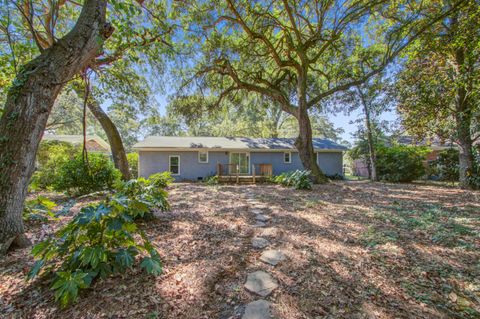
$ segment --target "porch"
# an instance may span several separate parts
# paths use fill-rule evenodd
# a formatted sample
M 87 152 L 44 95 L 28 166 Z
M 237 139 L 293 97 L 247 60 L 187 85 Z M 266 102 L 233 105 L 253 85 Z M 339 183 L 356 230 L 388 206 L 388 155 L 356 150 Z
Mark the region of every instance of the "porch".
M 247 165 L 233 164 L 225 164 L 217 163 L 217 171 L 218 181 L 224 183 L 251 183 L 264 182 L 273 175 L 273 171 L 272 164 L 251 164 L 250 169 Z

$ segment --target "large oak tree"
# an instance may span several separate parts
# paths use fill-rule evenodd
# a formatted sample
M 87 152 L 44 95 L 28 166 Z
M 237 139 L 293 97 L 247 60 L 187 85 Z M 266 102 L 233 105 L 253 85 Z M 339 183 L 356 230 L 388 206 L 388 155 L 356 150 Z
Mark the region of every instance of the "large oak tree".
M 336 93 L 362 83 L 385 68 L 413 40 L 441 16 L 448 14 L 446 10 L 433 17 L 418 15 L 416 10 L 422 1 L 404 1 L 396 2 L 379 0 L 375 1 L 353 0 L 264 1 L 226 0 L 227 1 L 189 2 L 177 11 L 185 13 L 182 17 L 186 32 L 185 38 L 190 39 L 192 57 L 196 62 L 193 71 L 197 80 L 189 82 L 208 91 L 217 93 L 220 101 L 242 90 L 264 96 L 281 106 L 282 110 L 296 118 L 299 128 L 299 133 L 295 143 L 304 167 L 312 172 L 312 178 L 317 182 L 326 181 L 325 177 L 317 164 L 312 142 L 312 128 L 308 110 L 321 109 L 324 99 Z M 190 93 L 193 85 L 184 85 L 185 95 Z M 368 72 L 359 72 L 360 66 Z
M 29 180 L 33 172 L 36 153 L 51 110 L 55 100 L 63 86 L 90 63 L 97 56 L 101 54 L 103 42 L 110 37 L 113 31 L 111 25 L 106 22 L 106 0 L 86 0 L 76 24 L 64 37 L 56 41 L 47 49 L 42 51 L 40 55 L 22 67 L 9 90 L 3 114 L 0 120 L 0 254 L 5 253 L 12 243 L 22 246 L 26 244 L 22 219 L 22 212 Z

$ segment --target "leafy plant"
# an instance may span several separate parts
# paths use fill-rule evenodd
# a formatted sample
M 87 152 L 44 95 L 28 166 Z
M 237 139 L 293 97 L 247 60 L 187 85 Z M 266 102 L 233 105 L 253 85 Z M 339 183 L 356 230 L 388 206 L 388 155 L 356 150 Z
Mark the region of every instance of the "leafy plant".
M 214 175 L 212 176 L 208 176 L 204 181 L 205 184 L 210 186 L 214 186 L 219 184 L 218 177 L 219 176 Z
M 458 181 L 459 177 L 459 157 L 458 150 L 454 149 L 449 149 L 442 151 L 438 154 L 438 158 L 430 163 L 429 164 L 429 168 L 431 169 L 434 176 L 443 181 Z
M 84 162 L 83 158 L 81 153 L 77 153 L 75 157 L 64 163 L 60 166 L 58 176 L 53 185 L 54 189 L 58 191 L 65 191 L 79 195 L 107 189 L 112 189 L 114 184 L 119 180 L 121 175 L 119 171 L 114 168 L 113 164 L 108 157 L 102 154 L 94 153 L 88 155 L 88 164 Z
M 90 286 L 94 280 L 124 272 L 137 264 L 136 259 L 140 259 L 139 266 L 149 274 L 158 275 L 163 271 L 159 255 L 145 234 L 135 223 L 135 219 L 149 214 L 151 209 L 155 208 L 168 209 L 165 190 L 157 185 L 158 179 L 139 179 L 118 184 L 118 192 L 97 205 L 84 207 L 78 215 L 51 238 L 39 243 L 32 249 L 32 253 L 37 260 L 28 275 L 28 279 L 32 279 L 42 271 L 46 274 L 54 277 L 51 287 L 55 292 L 55 299 L 63 308 L 78 298 L 79 291 Z
M 55 213 L 54 215 L 53 208 L 57 207 L 56 203 L 43 196 L 39 196 L 32 200 L 26 201 L 24 206 L 23 217 L 24 220 L 28 220 L 47 221 L 49 217 L 51 218 L 55 218 Z
M 292 187 L 296 189 L 304 189 L 308 190 L 312 189 L 312 182 L 310 178 L 310 171 L 304 170 L 295 170 L 297 171 L 286 172 L 274 177 L 273 182 L 280 184 L 287 187 Z
M 139 157 L 138 153 L 129 153 L 125 156 L 127 156 L 127 159 L 131 176 L 134 178 L 137 178 L 138 176 L 138 163 Z
M 36 159 L 38 164 L 38 167 L 31 179 L 30 187 L 32 190 L 45 189 L 51 188 L 60 175 L 60 168 L 72 158 L 78 152 L 78 148 L 67 142 L 53 141 L 42 141 L 39 148 Z
M 151 180 L 153 184 L 159 187 L 165 188 L 171 184 L 174 180 L 170 172 L 164 171 L 166 172 L 157 173 L 149 176 L 149 180 Z
M 427 148 L 421 147 L 394 145 L 396 146 L 384 147 L 378 147 L 376 151 L 377 153 L 377 172 L 379 179 L 391 182 L 410 182 L 421 177 L 425 174 L 425 168 L 424 163 L 425 157 L 428 152 Z

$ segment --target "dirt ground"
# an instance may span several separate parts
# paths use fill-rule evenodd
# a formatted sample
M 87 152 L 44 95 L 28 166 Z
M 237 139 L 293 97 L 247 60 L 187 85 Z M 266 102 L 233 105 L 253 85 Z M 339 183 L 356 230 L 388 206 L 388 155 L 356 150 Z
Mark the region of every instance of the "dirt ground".
M 82 293 L 77 303 L 65 310 L 58 309 L 45 279 L 26 283 L 25 274 L 34 262 L 28 249 L 14 251 L 0 262 L 0 318 L 240 318 L 244 305 L 259 298 L 246 291 L 243 286 L 248 273 L 258 270 L 268 271 L 280 285 L 269 297 L 274 318 L 480 318 L 480 193 L 436 186 L 358 182 L 333 182 L 327 185 L 315 186 L 314 191 L 297 191 L 274 185 L 234 185 L 208 186 L 200 184 L 176 184 L 170 188 L 171 212 L 156 214 L 157 218 L 142 225 L 162 257 L 164 269 L 162 276 L 153 277 L 135 269 L 124 275 L 97 282 L 89 289 Z M 251 248 L 251 240 L 257 230 L 248 197 L 254 197 L 272 218 L 262 231 L 273 247 L 284 249 L 288 258 L 275 267 L 268 266 L 259 260 L 260 251 Z M 92 199 L 77 200 L 70 214 L 57 221 L 26 224 L 28 235 L 35 243 L 49 235 Z

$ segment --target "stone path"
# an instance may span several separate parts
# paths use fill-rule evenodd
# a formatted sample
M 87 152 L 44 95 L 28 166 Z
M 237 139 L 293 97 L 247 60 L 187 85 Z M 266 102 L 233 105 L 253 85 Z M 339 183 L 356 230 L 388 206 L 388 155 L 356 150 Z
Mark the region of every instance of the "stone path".
M 251 241 L 252 248 L 258 250 L 264 249 L 261 254 L 260 260 L 266 264 L 273 267 L 286 259 L 285 253 L 281 250 L 272 248 L 275 244 L 275 238 L 278 233 L 278 228 L 270 226 L 275 220 L 266 213 L 271 210 L 255 198 L 254 194 L 248 193 L 245 195 L 247 203 L 251 206 L 250 212 L 254 215 L 254 221 L 255 235 Z M 279 286 L 275 278 L 265 270 L 258 270 L 248 274 L 244 285 L 245 289 L 255 295 L 266 298 Z M 247 304 L 242 319 L 267 319 L 271 318 L 271 306 L 270 302 L 264 299 L 259 299 Z M 263 238 L 268 237 L 269 239 Z

